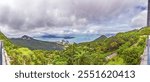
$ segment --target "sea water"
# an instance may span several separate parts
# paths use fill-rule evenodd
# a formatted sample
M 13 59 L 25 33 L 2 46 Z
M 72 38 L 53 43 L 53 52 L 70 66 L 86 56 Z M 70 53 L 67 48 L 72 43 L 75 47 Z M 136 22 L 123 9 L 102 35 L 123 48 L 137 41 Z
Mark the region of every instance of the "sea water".
M 57 42 L 61 42 L 62 40 L 67 41 L 69 41 L 69 43 L 76 43 L 89 42 L 94 40 L 100 37 L 102 35 L 96 34 L 87 34 L 83 35 L 74 35 L 70 36 L 75 38 L 72 38 L 68 39 L 60 38 L 45 38 L 37 37 L 34 39 L 36 39 L 44 41 Z

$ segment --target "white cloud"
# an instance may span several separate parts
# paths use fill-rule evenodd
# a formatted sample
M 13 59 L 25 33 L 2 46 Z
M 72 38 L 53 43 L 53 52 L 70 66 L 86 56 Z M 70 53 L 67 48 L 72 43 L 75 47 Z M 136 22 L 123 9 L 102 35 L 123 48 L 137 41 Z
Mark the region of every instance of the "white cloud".
M 136 26 L 134 27 L 146 25 L 145 24 L 145 20 L 146 16 L 144 11 L 143 10 L 146 6 L 147 0 L 0 0 L 0 26 L 3 32 L 8 35 L 15 36 L 19 36 L 25 34 L 37 36 L 45 33 L 56 34 L 67 34 L 98 33 L 106 33 L 122 31 L 122 30 L 126 31 L 130 29 L 132 29 L 133 28 L 128 26 Z M 132 23 L 129 22 L 132 21 Z
M 137 27 L 139 27 L 146 26 L 147 22 L 147 10 L 143 11 L 136 16 L 132 19 L 131 24 Z

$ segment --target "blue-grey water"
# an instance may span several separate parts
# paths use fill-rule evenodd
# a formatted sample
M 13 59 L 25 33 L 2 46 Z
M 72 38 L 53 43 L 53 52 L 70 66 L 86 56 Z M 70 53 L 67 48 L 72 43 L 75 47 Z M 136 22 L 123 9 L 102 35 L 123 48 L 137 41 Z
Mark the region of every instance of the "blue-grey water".
M 64 40 L 67 41 L 69 41 L 69 43 L 74 43 L 75 42 L 76 43 L 89 42 L 94 40 L 100 37 L 100 35 L 98 34 L 91 34 L 93 35 L 89 34 L 90 35 L 73 35 L 70 37 L 75 37 L 70 39 L 58 38 L 46 38 L 36 37 L 35 39 L 41 40 L 44 41 L 56 42 Z

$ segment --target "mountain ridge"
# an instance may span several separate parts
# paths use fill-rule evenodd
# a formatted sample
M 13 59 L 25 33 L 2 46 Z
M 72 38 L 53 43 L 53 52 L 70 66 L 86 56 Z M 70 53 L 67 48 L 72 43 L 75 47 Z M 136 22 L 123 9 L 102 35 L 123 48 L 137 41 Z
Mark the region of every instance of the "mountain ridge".
M 62 50 L 63 49 L 63 45 L 59 44 L 56 42 L 51 42 L 45 41 L 37 40 L 27 35 L 23 35 L 22 37 L 18 38 L 10 38 L 11 41 L 15 44 L 19 46 L 26 47 L 32 50 Z

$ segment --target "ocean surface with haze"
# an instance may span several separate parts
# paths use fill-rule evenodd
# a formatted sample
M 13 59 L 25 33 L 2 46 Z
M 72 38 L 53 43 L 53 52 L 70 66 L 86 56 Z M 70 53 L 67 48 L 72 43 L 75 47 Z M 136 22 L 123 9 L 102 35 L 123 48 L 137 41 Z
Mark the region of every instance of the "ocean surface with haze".
M 59 38 L 61 37 L 57 38 L 56 37 L 54 38 L 50 38 L 36 37 L 35 39 L 44 41 L 57 42 L 61 42 L 62 40 L 69 41 L 69 43 L 76 43 L 89 42 L 94 40 L 100 37 L 102 35 L 98 34 L 80 34 L 76 35 L 72 35 L 70 36 L 75 38 L 64 39 L 66 38 Z M 109 37 L 115 35 L 113 34 L 108 34 L 105 36 Z

